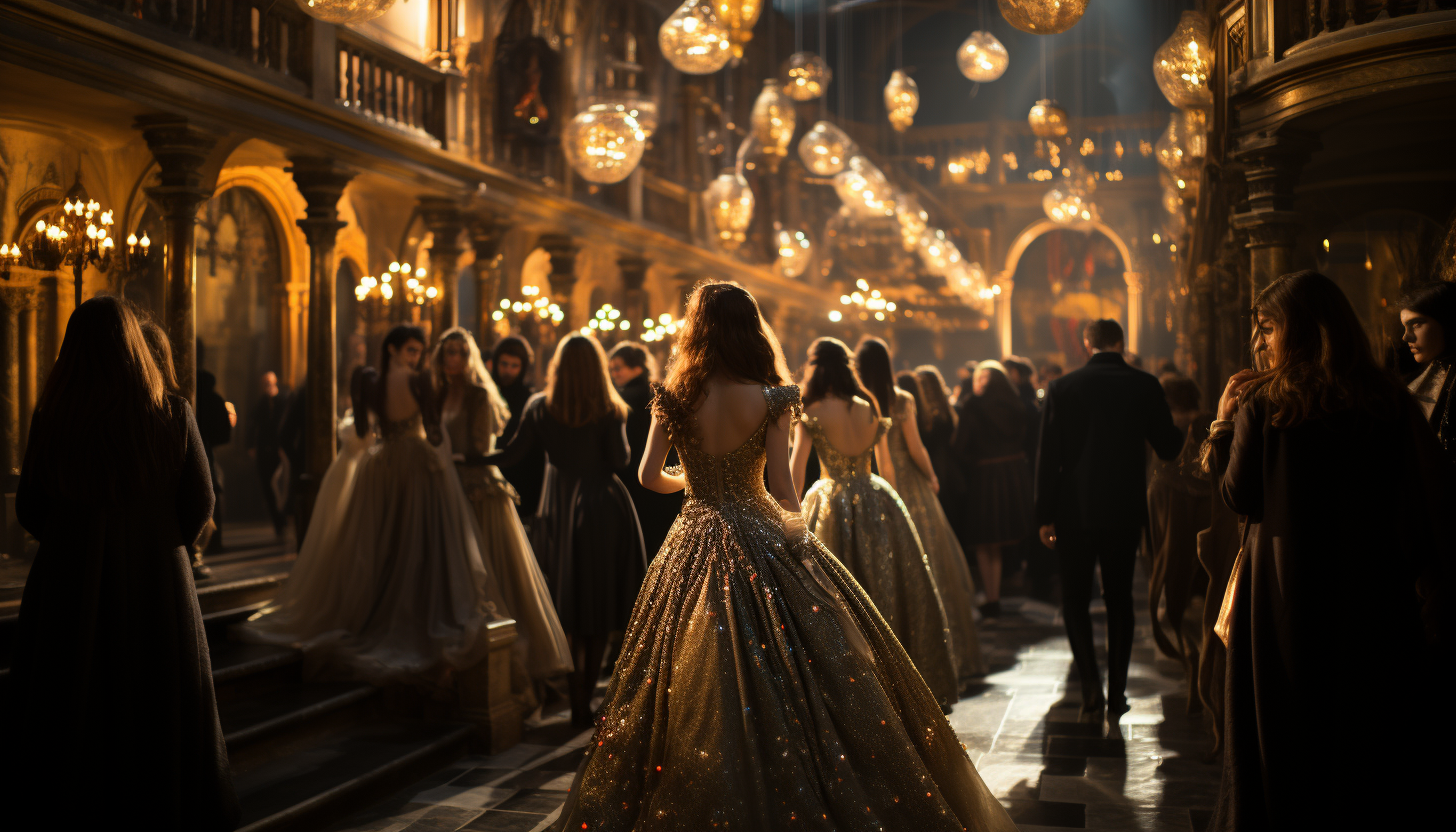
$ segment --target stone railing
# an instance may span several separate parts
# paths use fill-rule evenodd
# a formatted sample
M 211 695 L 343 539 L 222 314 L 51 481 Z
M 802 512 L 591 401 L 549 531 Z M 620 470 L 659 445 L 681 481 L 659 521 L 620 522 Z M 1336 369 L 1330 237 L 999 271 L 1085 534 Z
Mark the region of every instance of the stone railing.
M 110 0 L 85 0 L 81 5 L 99 6 L 112 9 L 127 17 L 160 27 L 176 36 L 225 53 L 257 67 L 308 84 L 311 73 L 311 19 L 288 0 Z
M 336 32 L 337 70 L 334 100 L 339 104 L 388 126 L 411 134 L 438 147 L 445 138 L 446 110 L 448 103 L 445 74 L 345 29 Z

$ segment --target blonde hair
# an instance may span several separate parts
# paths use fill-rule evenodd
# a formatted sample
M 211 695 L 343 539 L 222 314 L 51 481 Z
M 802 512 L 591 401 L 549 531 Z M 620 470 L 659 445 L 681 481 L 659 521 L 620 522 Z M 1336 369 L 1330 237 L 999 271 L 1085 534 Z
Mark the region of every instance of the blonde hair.
M 495 431 L 503 430 L 510 418 L 510 411 L 490 373 L 486 368 L 477 343 L 471 333 L 463 327 L 455 326 L 443 333 L 437 342 L 430 361 L 435 389 L 443 396 L 448 391 L 449 380 L 444 371 L 445 346 L 452 342 L 461 344 L 466 353 L 465 383 L 486 389 Z
M 604 418 L 626 419 L 630 410 L 615 389 L 608 372 L 608 362 L 601 344 L 592 336 L 573 334 L 561 340 L 549 365 L 545 396 L 548 411 L 554 419 L 570 427 L 579 427 Z

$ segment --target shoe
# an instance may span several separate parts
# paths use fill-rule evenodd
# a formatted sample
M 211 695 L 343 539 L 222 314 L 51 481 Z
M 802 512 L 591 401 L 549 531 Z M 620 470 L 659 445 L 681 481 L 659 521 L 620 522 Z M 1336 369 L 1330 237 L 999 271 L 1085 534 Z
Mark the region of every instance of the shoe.
M 999 600 L 985 602 L 978 608 L 983 618 L 999 618 L 1002 612 Z
M 200 581 L 211 577 L 212 571 L 207 565 L 197 564 L 192 567 L 194 581 Z
M 1117 725 L 1121 717 L 1130 711 L 1130 707 L 1125 698 L 1116 698 L 1108 702 L 1107 707 L 1107 717 L 1110 724 Z
M 1078 717 L 1078 722 L 1082 724 L 1099 724 L 1103 721 L 1105 712 L 1107 705 L 1106 701 L 1099 695 L 1096 699 L 1090 702 L 1084 702 Z

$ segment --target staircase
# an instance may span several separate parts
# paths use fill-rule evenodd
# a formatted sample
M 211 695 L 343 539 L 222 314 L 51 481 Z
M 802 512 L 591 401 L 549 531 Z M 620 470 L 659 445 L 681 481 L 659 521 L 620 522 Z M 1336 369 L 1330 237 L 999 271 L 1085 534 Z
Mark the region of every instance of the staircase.
M 214 575 L 198 584 L 198 596 L 207 632 L 218 705 L 241 807 L 243 832 L 319 829 L 436 770 L 480 743 L 476 726 L 430 714 L 428 710 L 366 684 L 343 682 L 304 682 L 301 651 L 291 648 L 233 642 L 226 629 L 260 609 L 285 581 L 295 558 L 287 544 L 273 542 L 269 530 L 229 529 L 230 552 L 208 559 Z M 22 585 L 10 580 L 0 587 L 0 687 L 8 682 Z M 513 628 L 510 620 L 495 624 Z

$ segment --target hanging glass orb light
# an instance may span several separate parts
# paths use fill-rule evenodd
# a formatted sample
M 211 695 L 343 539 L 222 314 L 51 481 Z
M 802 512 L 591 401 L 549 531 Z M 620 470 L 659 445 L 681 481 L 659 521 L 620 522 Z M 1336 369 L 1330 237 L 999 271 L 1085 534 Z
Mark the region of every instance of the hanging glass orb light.
M 1201 159 L 1207 156 L 1207 122 L 1208 114 L 1206 110 L 1191 108 L 1181 110 L 1182 122 L 1182 131 L 1185 153 L 1193 159 Z
M 834 76 L 832 71 L 821 57 L 811 52 L 798 52 L 791 55 L 784 65 L 784 91 L 795 101 L 808 101 L 821 97 Z
M 812 243 L 806 232 L 801 229 L 778 228 L 775 235 L 778 254 L 775 267 L 784 277 L 792 279 L 800 277 L 807 269 L 812 259 L 813 251 Z
M 1069 130 L 1068 116 L 1065 110 L 1055 101 L 1048 99 L 1043 99 L 1036 102 L 1029 112 L 1028 117 L 1028 123 L 1036 137 L 1044 139 L 1065 137 Z
M 893 216 L 895 212 L 892 189 L 885 175 L 863 156 L 853 156 L 843 170 L 834 176 L 833 184 L 837 194 L 853 216 L 865 218 Z
M 378 18 L 392 7 L 394 0 L 296 0 L 299 7 L 307 14 L 321 21 L 336 24 L 352 24 L 365 22 Z
M 1029 33 L 1041 35 L 1055 34 L 1068 30 L 1078 22 L 1086 11 L 1088 0 L 998 0 L 998 6 L 1004 18 L 1014 27 Z
M 722 247 L 726 250 L 734 250 L 745 241 L 747 229 L 751 221 L 754 209 L 755 198 L 746 180 L 733 170 L 726 170 L 705 188 L 703 199 L 707 215 Z
M 895 69 L 882 92 L 890 123 L 897 132 L 905 132 L 912 124 L 920 102 L 918 84 L 902 69 Z
M 801 138 L 798 148 L 801 161 L 810 172 L 819 176 L 831 176 L 843 170 L 845 163 L 855 148 L 854 144 L 842 130 L 828 121 L 818 121 Z
M 758 21 L 764 5 L 762 0 L 715 0 L 720 21 L 729 29 L 729 35 L 734 61 L 742 59 L 746 45 L 753 37 L 752 30 Z
M 921 236 L 925 231 L 928 225 L 928 215 L 915 196 L 907 194 L 901 196 L 897 201 L 895 208 L 897 220 L 900 226 L 902 238 L 902 244 L 905 251 L 914 252 Z
M 637 93 L 626 91 L 607 91 L 578 99 L 584 103 L 583 112 L 597 113 L 611 111 L 622 111 L 636 120 L 645 137 L 649 138 L 655 133 L 659 123 L 658 108 L 656 102 L 650 98 Z
M 1009 64 L 1009 54 L 1006 48 L 992 33 L 985 31 L 974 31 L 958 48 L 956 56 L 958 66 L 963 75 L 974 82 L 985 83 L 997 80 L 1003 75 Z
M 1185 145 L 1184 134 L 1185 123 L 1181 113 L 1173 113 L 1167 127 L 1154 145 L 1154 153 L 1162 167 L 1176 179 L 1187 180 L 1193 177 L 1197 169 L 1197 165 Z
M 662 54 L 674 68 L 686 74 L 700 75 L 714 73 L 723 67 L 732 56 L 729 28 L 724 26 L 714 11 L 713 4 L 707 0 L 686 0 L 659 28 L 659 44 Z
M 1153 68 L 1156 82 L 1165 96 L 1175 107 L 1184 108 L 1197 107 L 1204 108 L 1212 106 L 1212 94 L 1208 81 L 1214 66 L 1214 52 L 1208 36 L 1207 21 L 1201 13 L 1191 10 L 1183 12 L 1173 34 L 1155 53 Z
M 934 275 L 943 276 L 963 260 L 958 248 L 941 229 L 927 228 L 917 242 L 917 250 L 927 271 Z
M 1062 224 L 1091 221 L 1095 218 L 1090 200 L 1078 189 L 1067 183 L 1062 183 L 1049 190 L 1043 197 L 1043 209 L 1050 220 Z
M 576 115 L 563 131 L 562 146 L 568 161 L 583 178 L 594 183 L 607 184 L 619 182 L 629 176 L 639 163 L 645 146 L 646 137 L 636 119 L 627 114 L 624 104 L 613 107 L 584 111 Z
M 784 93 L 777 79 L 765 79 L 763 88 L 753 106 L 750 118 L 751 127 L 761 146 L 763 155 L 771 171 L 777 171 L 779 163 L 784 159 L 796 128 L 796 112 L 792 102 Z

